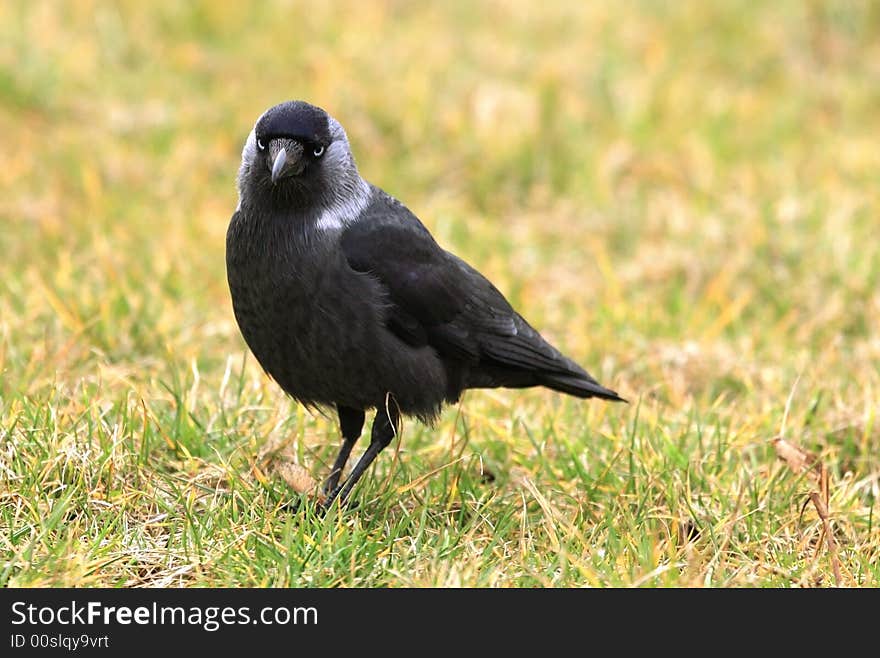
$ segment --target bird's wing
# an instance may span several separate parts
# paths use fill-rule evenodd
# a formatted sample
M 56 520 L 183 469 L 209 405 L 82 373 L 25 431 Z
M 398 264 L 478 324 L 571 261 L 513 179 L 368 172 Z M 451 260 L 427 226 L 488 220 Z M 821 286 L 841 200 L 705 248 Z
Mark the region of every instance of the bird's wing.
M 546 342 L 510 305 L 501 293 L 482 275 L 463 261 L 439 247 L 418 219 L 401 205 L 387 206 L 380 213 L 373 207 L 366 217 L 346 228 L 341 239 L 342 249 L 349 264 L 354 270 L 372 274 L 386 288 L 389 304 L 387 322 L 389 329 L 409 344 L 431 346 L 441 355 L 498 369 L 553 374 L 593 381 L 585 371 Z

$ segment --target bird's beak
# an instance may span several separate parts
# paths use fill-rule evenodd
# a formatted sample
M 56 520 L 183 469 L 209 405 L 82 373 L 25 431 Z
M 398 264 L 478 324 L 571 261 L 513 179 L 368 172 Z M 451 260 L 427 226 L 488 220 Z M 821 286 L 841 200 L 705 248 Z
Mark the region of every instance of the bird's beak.
M 287 160 L 287 155 L 286 150 L 282 147 L 277 154 L 272 165 L 271 176 L 272 183 L 275 184 L 283 171 Z
M 284 137 L 271 139 L 268 145 L 267 163 L 271 172 L 271 181 L 273 185 L 280 185 L 282 180 L 289 176 L 298 176 L 303 172 L 305 165 L 303 158 L 303 145 L 296 140 Z

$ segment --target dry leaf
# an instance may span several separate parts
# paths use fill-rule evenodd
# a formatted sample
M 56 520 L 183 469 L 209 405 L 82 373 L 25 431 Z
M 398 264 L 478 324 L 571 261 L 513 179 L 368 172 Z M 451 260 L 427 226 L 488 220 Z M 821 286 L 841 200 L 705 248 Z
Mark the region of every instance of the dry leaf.
M 778 456 L 785 461 L 794 473 L 799 473 L 813 466 L 816 461 L 815 456 L 811 455 L 801 448 L 791 443 L 780 437 L 776 437 L 771 440 Z
M 273 470 L 293 489 L 298 493 L 311 493 L 317 489 L 318 483 L 305 467 L 297 463 L 277 460 L 273 464 Z
M 296 456 L 292 448 L 288 445 L 282 447 L 277 445 L 266 447 L 258 457 L 258 464 L 254 465 L 253 469 L 258 480 L 276 474 L 292 489 L 299 494 L 308 494 L 322 501 L 324 496 L 320 489 L 319 483 L 306 468 L 296 461 Z
M 811 471 L 809 475 L 815 482 L 818 489 L 810 492 L 809 496 L 801 510 L 802 515 L 808 503 L 812 502 L 822 523 L 822 529 L 820 539 L 817 545 L 817 554 L 824 538 L 828 550 L 836 585 L 841 586 L 841 574 L 836 545 L 833 536 L 829 515 L 829 500 L 830 494 L 828 473 L 825 464 L 819 461 L 817 457 L 780 437 L 776 437 L 771 440 L 778 456 L 783 459 L 794 473 L 800 473 L 807 469 Z

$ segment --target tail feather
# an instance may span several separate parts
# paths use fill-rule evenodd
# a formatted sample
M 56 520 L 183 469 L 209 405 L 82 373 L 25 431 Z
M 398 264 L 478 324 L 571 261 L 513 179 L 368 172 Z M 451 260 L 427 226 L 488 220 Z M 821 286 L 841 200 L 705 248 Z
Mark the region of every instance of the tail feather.
M 614 391 L 604 387 L 594 380 L 570 375 L 551 373 L 542 373 L 540 377 L 540 384 L 557 391 L 582 398 L 596 397 L 608 400 L 628 402 Z

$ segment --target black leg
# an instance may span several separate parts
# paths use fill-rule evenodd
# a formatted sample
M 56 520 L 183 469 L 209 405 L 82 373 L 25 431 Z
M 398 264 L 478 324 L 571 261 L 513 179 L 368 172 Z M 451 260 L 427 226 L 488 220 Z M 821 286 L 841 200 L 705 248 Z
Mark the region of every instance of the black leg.
M 361 457 L 344 483 L 336 486 L 334 490 L 330 493 L 323 505 L 325 509 L 329 508 L 338 496 L 341 503 L 345 504 L 354 486 L 383 449 L 391 442 L 397 431 L 399 420 L 399 411 L 395 402 L 389 398 L 387 405 L 379 409 L 374 420 L 371 435 L 371 442 L 367 449 Z
M 343 442 L 337 457 L 323 488 L 325 495 L 328 495 L 336 489 L 340 478 L 354 446 L 361 434 L 366 414 L 361 410 L 337 405 L 338 414 Z

